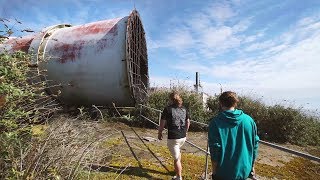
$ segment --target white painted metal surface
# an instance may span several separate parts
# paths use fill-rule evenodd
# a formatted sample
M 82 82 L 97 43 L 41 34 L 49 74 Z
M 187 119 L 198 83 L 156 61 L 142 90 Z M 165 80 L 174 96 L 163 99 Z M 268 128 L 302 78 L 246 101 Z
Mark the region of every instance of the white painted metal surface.
M 42 80 L 53 80 L 47 83 L 47 92 L 50 94 L 60 95 L 57 97 L 66 104 L 87 105 L 91 104 L 112 106 L 112 102 L 119 106 L 133 106 L 136 102 L 135 92 L 133 87 L 138 87 L 148 86 L 148 79 L 144 80 L 137 79 L 136 82 L 144 81 L 143 86 L 139 84 L 133 84 L 132 77 L 134 72 L 137 78 L 148 77 L 147 60 L 146 53 L 140 63 L 142 56 L 139 42 L 145 42 L 144 31 L 138 13 L 134 11 L 127 17 L 101 21 L 72 27 L 63 24 L 49 27 L 37 34 L 19 39 L 9 40 L 2 45 L 3 49 L 12 52 L 18 50 L 30 53 L 32 57 L 30 64 L 38 66 L 38 72 L 47 72 L 42 78 Z M 131 37 L 137 37 L 131 29 L 138 28 L 140 40 L 135 39 L 134 43 L 129 45 Z M 132 67 L 132 58 L 139 62 L 139 67 Z M 135 53 L 131 51 L 132 45 L 139 48 L 134 49 Z M 139 21 L 140 26 L 136 25 L 133 20 Z M 144 70 L 140 71 L 140 64 Z M 127 23 L 130 16 L 130 25 Z M 130 51 L 130 57 L 127 56 Z M 130 39 L 127 38 L 129 33 Z M 128 28 L 132 31 L 128 32 Z M 19 40 L 19 44 L 15 42 Z M 146 52 L 146 48 L 142 50 Z M 146 90 L 145 87 L 142 92 Z
M 62 86 L 58 88 L 51 88 L 55 95 L 59 89 L 62 92 L 60 98 L 65 102 L 69 104 L 81 104 L 86 105 L 93 104 L 102 105 L 108 103 L 108 105 L 113 102 L 120 106 L 129 105 L 133 105 L 134 101 L 131 96 L 128 81 L 125 60 L 125 46 L 126 23 L 127 17 L 124 18 L 102 21 L 84 25 L 64 28 L 54 32 L 50 37 L 44 51 L 45 57 L 47 61 L 39 64 L 39 69 L 47 69 L 47 79 L 55 80 L 50 85 L 61 83 Z

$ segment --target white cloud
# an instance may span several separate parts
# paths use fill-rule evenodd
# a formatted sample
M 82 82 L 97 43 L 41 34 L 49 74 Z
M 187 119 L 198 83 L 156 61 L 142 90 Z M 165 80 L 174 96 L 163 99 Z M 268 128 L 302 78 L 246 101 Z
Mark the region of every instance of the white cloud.
M 204 31 L 202 37 L 203 43 L 208 47 L 217 47 L 218 43 L 220 45 L 232 36 L 232 30 L 231 28 L 226 26 L 221 26 L 223 27 L 215 28 L 209 28 L 205 30 Z
M 267 40 L 267 41 L 256 43 L 250 45 L 246 48 L 243 50 L 248 51 L 252 51 L 261 50 L 273 47 L 275 44 L 275 42 L 271 40 Z
M 231 7 L 229 3 L 225 2 L 223 3 L 214 3 L 210 5 L 209 6 L 206 10 L 206 13 L 208 13 L 212 19 L 216 21 L 216 23 L 221 24 L 222 24 L 227 20 L 232 17 L 236 15 L 236 13 Z
M 251 24 L 252 18 L 244 18 L 227 25 L 225 23 L 235 16 L 236 12 L 232 8 L 230 2 L 223 2 L 221 3 L 215 3 L 209 4 L 207 8 L 202 9 L 196 13 L 186 16 L 182 22 L 182 24 L 180 18 L 178 22 L 174 16 L 169 22 L 180 23 L 180 24 L 173 29 L 170 29 L 169 32 L 165 32 L 161 39 L 151 41 L 151 48 L 159 48 L 163 47 L 178 50 L 178 55 L 182 56 L 188 50 L 196 51 L 198 55 L 202 56 L 207 59 L 211 59 L 218 55 L 223 53 L 235 47 L 238 47 L 246 36 L 239 34 L 247 29 Z
M 301 27 L 310 25 L 311 23 L 311 25 L 317 21 L 317 18 L 315 17 L 306 17 L 302 19 L 297 22 L 297 26 L 301 26 Z
M 302 104 L 309 100 L 310 102 L 313 96 L 316 100 L 320 98 L 319 92 L 320 88 L 320 77 L 319 73 L 320 65 L 319 56 L 320 48 L 319 44 L 320 40 L 320 31 L 312 28 L 307 28 L 317 26 L 318 22 L 314 21 L 311 25 L 310 23 L 300 27 L 301 28 L 296 27 L 295 31 L 285 33 L 287 34 L 296 33 L 294 34 L 307 33 L 310 35 L 294 44 L 287 44 L 283 42 L 276 46 L 271 46 L 275 44 L 272 40 L 259 44 L 252 45 L 251 50 L 256 49 L 262 49 L 264 54 L 263 58 L 259 58 L 247 56 L 247 58 L 240 60 L 211 65 L 193 64 L 189 66 L 185 66 L 187 71 L 193 71 L 200 70 L 201 73 L 209 76 L 213 79 L 224 79 L 224 86 L 237 91 L 242 90 L 247 91 L 252 90 L 268 98 L 272 97 L 274 101 L 281 99 L 287 99 L 296 100 L 298 104 Z
M 150 49 L 165 48 L 170 48 L 172 49 L 181 51 L 190 47 L 195 43 L 195 41 L 192 36 L 191 34 L 192 33 L 187 30 L 182 29 L 178 29 L 174 31 L 169 32 L 171 33 L 166 33 L 167 37 L 166 35 L 165 39 L 159 40 L 152 40 L 150 37 L 149 40 L 151 42 L 147 42 L 150 44 L 149 47 Z
M 242 32 L 248 29 L 248 28 L 251 24 L 251 19 L 253 18 L 248 18 L 240 21 L 232 27 L 234 33 L 237 33 Z
M 169 47 L 180 49 L 182 49 L 190 47 L 194 42 L 193 38 L 191 34 L 188 30 L 178 30 L 172 33 L 173 34 L 168 34 L 168 38 L 166 43 L 167 43 Z
M 199 12 L 192 15 L 186 22 L 187 26 L 189 26 L 191 30 L 193 30 L 195 32 L 200 32 L 204 29 L 206 29 L 211 26 L 212 26 L 212 22 L 211 21 L 210 16 L 202 12 Z

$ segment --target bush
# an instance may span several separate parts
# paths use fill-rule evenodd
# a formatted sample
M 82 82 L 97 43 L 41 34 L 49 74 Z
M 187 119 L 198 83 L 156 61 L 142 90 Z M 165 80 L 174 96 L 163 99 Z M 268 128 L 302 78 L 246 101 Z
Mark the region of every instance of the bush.
M 44 88 L 44 82 L 39 81 L 34 83 L 34 78 L 38 78 L 42 75 L 34 72 L 29 68 L 30 56 L 20 51 L 11 54 L 4 53 L 0 54 L 0 148 L 0 179 L 12 178 L 17 179 L 29 177 L 30 179 L 33 174 L 27 174 L 31 172 L 24 171 L 25 169 L 24 162 L 22 162 L 22 155 L 28 150 L 29 144 L 32 141 L 31 124 L 45 120 L 47 116 L 53 113 L 57 109 L 50 103 L 53 103 L 52 98 L 43 92 Z M 33 74 L 37 74 L 34 77 Z
M 280 143 L 286 143 L 286 142 L 298 145 L 320 145 L 320 123 L 319 118 L 311 117 L 303 113 L 300 109 L 296 109 L 291 107 L 287 107 L 279 105 L 272 106 L 268 106 L 264 104 L 259 100 L 244 96 L 240 96 L 239 99 L 240 101 L 237 108 L 242 110 L 246 113 L 250 115 L 255 121 L 257 125 L 258 129 L 258 133 L 261 139 Z M 215 115 L 219 110 L 219 105 L 217 97 L 211 97 L 208 101 L 208 107 Z

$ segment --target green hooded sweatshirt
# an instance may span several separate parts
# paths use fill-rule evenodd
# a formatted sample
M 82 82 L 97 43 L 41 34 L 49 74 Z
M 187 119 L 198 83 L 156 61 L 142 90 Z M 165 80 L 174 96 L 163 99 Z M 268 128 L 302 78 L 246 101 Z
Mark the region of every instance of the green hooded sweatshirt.
M 211 159 L 217 163 L 216 175 L 214 176 L 218 179 L 228 180 L 245 179 L 249 176 L 255 159 L 257 155 L 259 138 L 257 134 L 257 129 L 256 125 L 254 121 L 250 116 L 246 114 L 241 110 L 227 110 L 220 113 L 210 121 L 209 128 L 208 138 L 210 151 L 211 155 Z

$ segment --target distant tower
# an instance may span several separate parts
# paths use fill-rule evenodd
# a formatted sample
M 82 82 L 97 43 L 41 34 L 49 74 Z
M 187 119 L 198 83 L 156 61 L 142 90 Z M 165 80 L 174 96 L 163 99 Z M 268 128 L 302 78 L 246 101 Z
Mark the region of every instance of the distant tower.
M 199 87 L 202 87 L 200 83 L 200 77 L 199 72 L 196 72 L 196 84 L 194 85 L 195 89 L 196 92 L 199 93 Z

